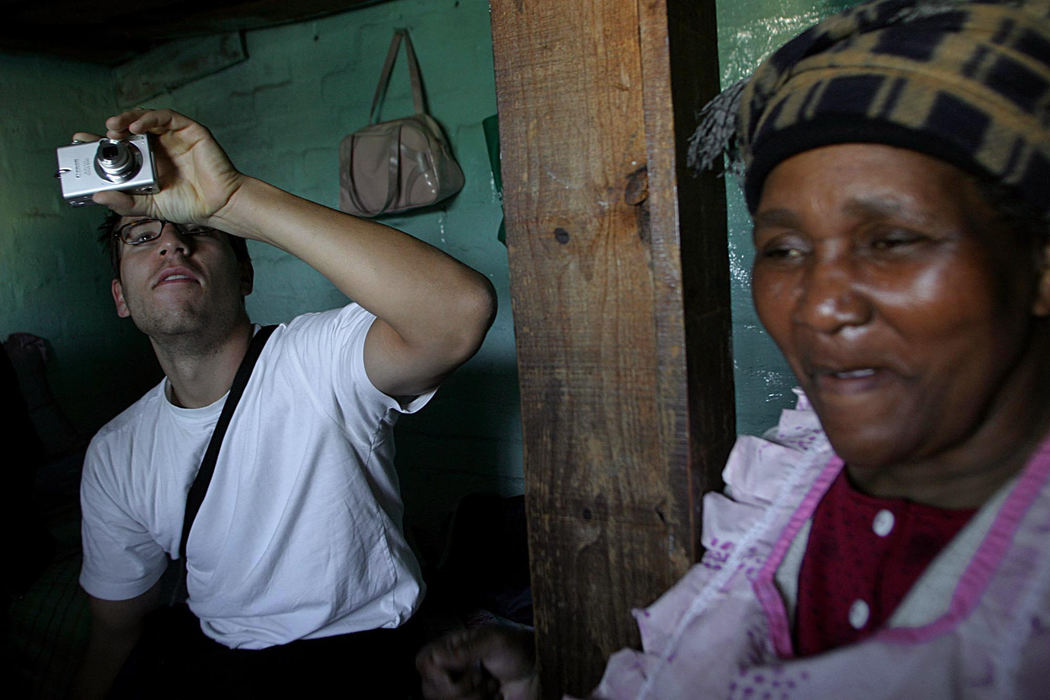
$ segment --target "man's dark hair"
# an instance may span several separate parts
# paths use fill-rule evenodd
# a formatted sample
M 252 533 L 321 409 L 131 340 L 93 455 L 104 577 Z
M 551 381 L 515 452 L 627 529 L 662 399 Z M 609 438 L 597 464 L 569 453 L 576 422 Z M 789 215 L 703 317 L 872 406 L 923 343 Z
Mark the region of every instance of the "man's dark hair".
M 121 218 L 116 212 L 109 211 L 98 229 L 99 234 L 98 239 L 104 248 L 109 257 L 114 278 L 120 280 L 120 261 L 121 247 L 114 235 L 115 229 Z M 228 234 L 223 232 L 234 251 L 236 258 L 239 262 L 250 261 L 250 255 L 248 251 L 245 238 Z

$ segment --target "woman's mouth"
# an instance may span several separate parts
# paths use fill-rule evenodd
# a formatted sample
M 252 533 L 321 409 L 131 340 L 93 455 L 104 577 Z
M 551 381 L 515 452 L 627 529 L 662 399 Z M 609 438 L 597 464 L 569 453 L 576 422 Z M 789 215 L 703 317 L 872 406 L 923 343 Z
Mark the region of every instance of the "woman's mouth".
M 887 371 L 881 368 L 869 367 L 858 367 L 847 369 L 819 369 L 810 373 L 818 391 L 825 393 L 848 395 L 862 393 L 873 390 L 882 384 L 887 378 Z
M 840 379 L 854 379 L 872 376 L 875 374 L 875 370 L 871 368 L 866 368 L 860 369 L 832 373 L 834 377 Z

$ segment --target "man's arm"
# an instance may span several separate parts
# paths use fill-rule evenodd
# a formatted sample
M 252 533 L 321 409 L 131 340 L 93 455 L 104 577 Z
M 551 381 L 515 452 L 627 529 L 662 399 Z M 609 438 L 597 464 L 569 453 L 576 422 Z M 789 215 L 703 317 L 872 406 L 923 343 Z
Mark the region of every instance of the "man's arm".
M 416 395 L 435 387 L 441 379 L 475 353 L 495 314 L 495 294 L 487 278 L 422 241 L 377 222 L 360 219 L 308 201 L 237 171 L 205 127 L 176 112 L 158 110 L 120 114 L 107 120 L 107 137 L 120 139 L 131 133 L 153 133 L 159 142 L 158 175 L 163 189 L 153 196 L 132 196 L 117 192 L 97 193 L 94 200 L 123 214 L 140 215 L 208 225 L 232 234 L 266 242 L 294 255 L 324 274 L 338 289 L 378 317 L 365 344 L 365 363 L 370 379 L 381 390 L 392 396 Z
M 74 697 L 85 700 L 106 697 L 117 675 L 141 636 L 146 615 L 160 606 L 160 581 L 148 591 L 132 599 L 120 601 L 103 600 L 89 595 L 91 623 L 88 645 L 75 682 Z
M 219 228 L 268 242 L 305 261 L 332 281 L 341 291 L 378 317 L 365 343 L 365 366 L 371 380 L 380 390 L 392 396 L 418 395 L 436 386 L 447 374 L 471 357 L 481 343 L 495 313 L 495 296 L 488 279 L 433 247 L 413 237 L 376 222 L 359 219 L 293 196 L 256 179 L 246 179 L 223 213 Z M 266 228 L 252 228 L 264 220 Z

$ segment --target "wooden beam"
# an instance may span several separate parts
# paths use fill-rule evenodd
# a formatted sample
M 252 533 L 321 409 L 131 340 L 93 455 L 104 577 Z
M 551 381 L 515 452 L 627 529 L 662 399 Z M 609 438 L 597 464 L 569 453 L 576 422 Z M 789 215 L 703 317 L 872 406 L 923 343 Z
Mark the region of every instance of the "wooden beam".
M 527 510 L 540 673 L 545 697 L 587 693 L 597 681 L 609 653 L 639 641 L 629 609 L 650 603 L 686 571 L 698 556 L 699 494 L 715 485 L 734 432 L 724 194 L 720 180 L 694 177 L 684 169 L 684 148 L 697 111 L 718 86 L 713 0 L 491 0 L 508 248 L 522 401 Z

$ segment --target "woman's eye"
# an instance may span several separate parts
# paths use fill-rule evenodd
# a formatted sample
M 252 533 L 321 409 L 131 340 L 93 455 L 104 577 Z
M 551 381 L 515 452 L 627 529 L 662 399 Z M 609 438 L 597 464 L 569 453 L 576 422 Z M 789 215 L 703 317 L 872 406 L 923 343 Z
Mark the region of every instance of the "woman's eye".
M 774 245 L 762 249 L 760 252 L 760 257 L 767 260 L 776 261 L 788 261 L 798 259 L 802 257 L 803 251 L 796 247 L 785 245 Z
M 868 240 L 867 245 L 877 251 L 890 251 L 908 247 L 926 241 L 928 237 L 920 233 L 904 229 L 889 229 L 887 230 L 873 231 Z

